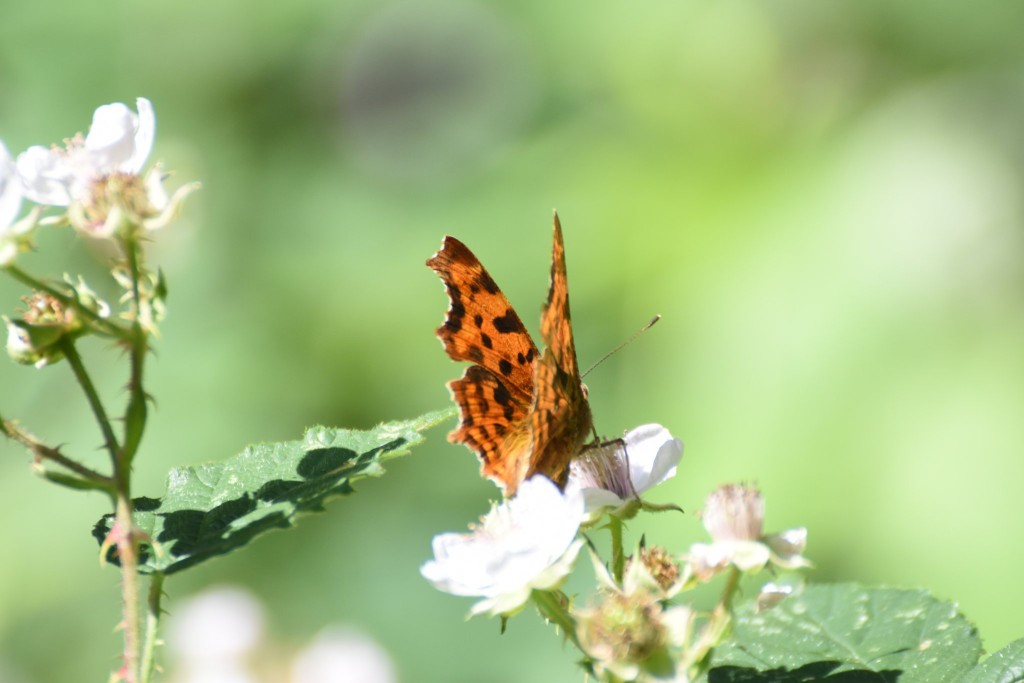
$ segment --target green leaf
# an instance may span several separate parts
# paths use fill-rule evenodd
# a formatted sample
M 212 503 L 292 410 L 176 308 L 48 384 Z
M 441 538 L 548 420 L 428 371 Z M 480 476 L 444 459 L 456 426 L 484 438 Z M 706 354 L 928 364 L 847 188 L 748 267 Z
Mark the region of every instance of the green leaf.
M 757 614 L 752 604 L 739 608 L 732 639 L 714 651 L 708 678 L 709 683 L 792 683 L 798 681 L 825 681 L 839 683 L 928 683 L 959 681 L 978 661 L 982 645 L 974 627 L 957 610 L 954 604 L 937 600 L 925 591 L 838 584 L 809 586 L 803 594 L 787 599 L 773 609 Z
M 1024 679 L 1024 638 L 1011 643 L 999 651 L 989 656 L 979 665 L 973 668 L 963 680 L 962 683 L 1021 683 Z
M 453 416 L 454 409 L 430 413 L 414 420 L 386 423 L 366 431 L 315 427 L 308 430 L 301 441 L 253 445 L 227 461 L 171 470 L 164 498 L 135 498 L 133 518 L 137 526 L 155 542 L 153 547 L 145 546 L 138 571 L 172 573 L 239 548 L 266 531 L 293 526 L 299 514 L 322 511 L 325 500 L 353 492 L 352 483 L 360 478 L 383 475 L 382 462 L 404 454 L 424 440 L 421 432 Z M 95 526 L 92 533 L 101 544 L 111 529 L 114 515 L 106 515 Z M 111 549 L 106 559 L 117 564 L 116 551 Z

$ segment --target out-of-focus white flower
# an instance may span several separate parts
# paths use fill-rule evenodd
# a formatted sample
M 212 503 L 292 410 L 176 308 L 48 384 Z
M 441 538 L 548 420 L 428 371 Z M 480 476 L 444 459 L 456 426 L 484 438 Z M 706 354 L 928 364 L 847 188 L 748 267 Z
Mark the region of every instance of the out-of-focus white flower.
M 683 443 L 673 437 L 667 429 L 657 424 L 648 424 L 633 429 L 622 438 L 585 450 L 572 461 L 566 490 L 581 490 L 584 496 L 586 513 L 591 521 L 608 510 L 625 517 L 635 511 L 639 496 L 653 487 L 675 476 L 683 451 Z
M 583 496 L 579 491 L 562 493 L 547 477 L 537 475 L 522 484 L 514 497 L 494 507 L 469 534 L 448 533 L 435 536 L 433 543 L 434 559 L 421 566 L 421 574 L 438 589 L 455 595 L 483 597 L 471 608 L 471 614 L 507 615 L 516 612 L 525 604 L 533 590 L 550 590 L 556 588 L 568 574 L 582 544 L 576 537 L 583 515 Z
M 5 145 L 0 140 L 0 235 L 4 234 L 9 227 L 13 224 L 21 206 L 22 198 L 21 189 L 17 177 L 14 161 Z
M 806 528 L 799 528 L 772 535 L 763 535 L 764 501 L 758 489 L 730 483 L 709 494 L 702 516 L 704 526 L 713 539 L 711 544 L 698 543 L 692 545 L 687 556 L 691 579 L 704 582 L 731 565 L 744 572 L 759 572 L 770 562 L 779 567 L 790 570 L 811 565 L 801 554 L 806 544 Z
M 34 211 L 20 221 L 16 219 L 22 205 L 22 189 L 17 174 L 15 162 L 4 144 L 0 140 L 0 267 L 8 266 L 13 262 L 18 253 L 28 247 L 32 231 L 35 227 L 39 212 Z
M 111 237 L 126 223 L 139 225 L 148 230 L 158 229 L 169 221 L 186 195 L 196 188 L 195 184 L 183 186 L 170 198 L 162 185 L 164 175 L 158 165 L 143 176 L 142 171 L 152 149 L 156 127 L 154 110 L 148 98 L 137 98 L 138 114 L 122 103 L 107 104 L 96 109 L 89 132 L 84 138 L 80 134 L 66 141 L 64 147 L 32 146 L 17 158 L 17 169 L 25 197 L 41 205 L 68 207 L 67 218 L 78 231 L 94 237 Z
M 339 627 L 327 629 L 317 636 L 313 643 L 300 652 L 292 665 L 290 683 L 394 683 L 398 680 L 395 668 L 387 652 L 372 639 L 357 631 Z
M 191 598 L 177 606 L 167 625 L 167 646 L 184 668 L 197 670 L 210 667 L 217 662 L 238 662 L 255 648 L 262 638 L 264 630 L 263 610 L 259 602 L 247 591 L 234 587 L 219 587 L 211 589 Z

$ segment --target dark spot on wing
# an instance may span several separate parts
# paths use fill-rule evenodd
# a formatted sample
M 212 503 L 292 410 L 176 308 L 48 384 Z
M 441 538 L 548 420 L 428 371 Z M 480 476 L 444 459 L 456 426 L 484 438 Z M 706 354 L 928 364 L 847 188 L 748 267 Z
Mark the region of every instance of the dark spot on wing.
M 488 349 L 492 349 L 493 345 L 490 336 L 485 333 L 481 333 L 481 339 L 484 347 Z
M 508 391 L 503 385 L 499 384 L 494 387 L 493 396 L 494 400 L 499 404 L 505 407 L 511 406 L 511 396 Z
M 521 353 L 521 352 L 517 354 L 517 361 L 520 365 L 524 365 L 526 362 L 526 358 L 523 353 Z
M 512 372 L 513 366 L 509 361 L 505 359 L 501 359 L 499 362 L 499 369 L 503 375 L 508 376 Z
M 496 294 L 499 290 L 497 285 L 486 271 L 482 271 L 479 276 L 477 282 L 490 294 Z
M 476 346 L 470 346 L 467 350 L 466 354 L 471 361 L 475 363 L 481 363 L 483 360 L 483 355 L 480 347 Z
M 506 420 L 510 422 L 513 418 L 515 413 L 515 408 L 511 400 L 511 396 L 508 391 L 504 386 L 499 384 L 494 388 L 493 397 L 496 402 L 503 406 L 503 414 Z
M 478 314 L 477 313 L 474 317 L 474 321 L 475 325 L 479 328 L 481 328 L 483 323 L 483 319 L 482 315 Z
M 523 331 L 522 325 L 514 313 L 511 309 L 507 309 L 504 315 L 499 317 L 494 318 L 493 323 L 495 328 L 501 333 L 511 333 Z

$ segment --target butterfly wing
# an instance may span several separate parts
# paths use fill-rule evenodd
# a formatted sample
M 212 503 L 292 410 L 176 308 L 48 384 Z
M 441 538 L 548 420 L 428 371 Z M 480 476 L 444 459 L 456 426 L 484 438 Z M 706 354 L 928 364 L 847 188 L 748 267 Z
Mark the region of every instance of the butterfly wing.
M 536 346 L 509 302 L 474 254 L 457 239 L 446 235 L 441 248 L 426 264 L 439 274 L 446 287 L 450 301 L 445 321 L 435 332 L 448 354 L 453 360 L 473 362 L 461 378 L 448 383 L 453 398 L 460 407 L 461 419 L 459 427 L 449 434 L 449 442 L 465 444 L 477 453 L 482 462 L 482 474 L 496 481 L 510 497 L 524 477 L 530 461 L 528 411 L 534 400 L 534 365 L 538 354 Z
M 557 213 L 554 218 L 553 250 L 550 286 L 541 321 L 541 334 L 546 347 L 535 367 L 534 381 L 535 391 L 528 418 L 529 424 L 531 460 L 525 477 L 529 477 L 535 472 L 543 473 L 562 487 L 566 483 L 571 459 L 580 451 L 593 427 L 591 411 L 581 381 L 572 333 L 563 238 Z

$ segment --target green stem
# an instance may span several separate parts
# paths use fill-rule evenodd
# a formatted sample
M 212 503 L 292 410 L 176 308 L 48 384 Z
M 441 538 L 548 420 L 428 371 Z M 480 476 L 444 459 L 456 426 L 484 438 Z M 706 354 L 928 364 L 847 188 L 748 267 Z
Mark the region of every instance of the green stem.
M 621 585 L 623 579 L 625 559 L 622 540 L 623 522 L 620 518 L 614 515 L 609 515 L 608 525 L 611 533 L 611 552 L 612 556 L 611 563 L 613 576 L 617 583 Z
M 117 465 L 120 458 L 120 448 L 109 419 L 94 385 L 73 342 L 69 337 L 65 336 L 58 343 L 59 347 L 71 366 L 74 374 L 84 392 L 104 438 L 105 444 L 115 468 L 115 479 L 120 479 Z
M 569 640 L 583 653 L 583 649 L 576 635 L 576 623 L 564 606 L 565 596 L 559 592 L 553 591 L 533 590 L 531 597 L 542 616 L 558 626 Z
M 161 605 L 161 600 L 163 592 L 164 573 L 155 573 L 152 577 L 149 591 L 145 637 L 143 645 L 140 683 L 150 683 L 155 666 L 155 651 L 157 643 L 158 628 L 162 612 Z
M 732 609 L 732 603 L 738 588 L 741 576 L 741 572 L 735 567 L 731 567 L 723 593 L 715 609 L 715 613 L 731 613 Z
M 738 588 L 742 574 L 737 568 L 732 567 L 729 574 L 720 600 L 709 616 L 698 639 L 687 653 L 684 662 L 694 679 L 703 674 L 707 668 L 711 651 L 723 641 L 730 628 L 732 620 L 732 603 Z
M 142 310 L 140 279 L 142 275 L 138 259 L 139 243 L 127 239 L 124 245 L 131 279 L 131 293 L 132 319 L 130 355 L 131 372 L 128 386 L 129 399 L 125 415 L 125 441 L 123 453 L 124 465 L 129 468 L 141 441 L 147 417 L 147 400 L 143 385 L 143 375 L 145 359 L 148 348 L 147 331 L 140 321 Z
M 39 460 L 50 460 L 75 473 L 98 488 L 113 494 L 115 488 L 113 479 L 61 454 L 58 450 L 44 444 L 29 433 L 20 429 L 11 421 L 5 420 L 0 417 L 0 430 L 4 435 L 23 446 L 33 454 Z
M 15 265 L 10 265 L 3 268 L 14 278 L 32 289 L 45 292 L 90 320 L 93 325 L 102 330 L 105 334 L 122 339 L 127 336 L 127 331 L 116 323 L 101 316 L 96 312 L 85 307 L 74 297 L 34 277 L 23 271 Z

